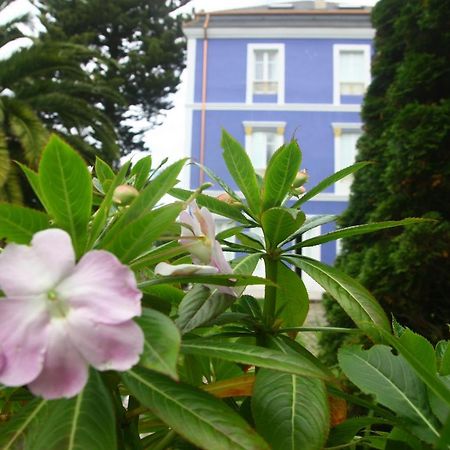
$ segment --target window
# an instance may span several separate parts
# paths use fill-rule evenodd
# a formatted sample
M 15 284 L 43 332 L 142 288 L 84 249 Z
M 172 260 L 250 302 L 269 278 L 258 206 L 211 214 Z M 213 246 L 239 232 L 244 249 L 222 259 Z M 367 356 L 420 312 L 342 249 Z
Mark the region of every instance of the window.
M 246 137 L 245 146 L 254 167 L 258 174 L 263 175 L 267 166 L 268 162 L 273 154 L 283 143 L 284 138 L 285 122 L 249 122 L 245 121 L 244 125 Z
M 366 45 L 334 45 L 334 103 L 339 105 L 342 96 L 363 96 L 370 81 L 370 46 Z
M 260 97 L 261 101 L 272 99 L 274 96 L 276 102 L 280 103 L 284 102 L 284 48 L 283 44 L 248 44 L 247 69 L 247 103 L 252 103 L 256 97 Z
M 341 124 L 334 123 L 333 125 L 335 140 L 335 172 L 354 164 L 357 150 L 357 142 L 361 134 L 361 124 L 357 123 L 339 123 Z M 335 184 L 335 193 L 340 194 L 349 195 L 351 184 L 353 181 L 353 176 L 349 175 Z

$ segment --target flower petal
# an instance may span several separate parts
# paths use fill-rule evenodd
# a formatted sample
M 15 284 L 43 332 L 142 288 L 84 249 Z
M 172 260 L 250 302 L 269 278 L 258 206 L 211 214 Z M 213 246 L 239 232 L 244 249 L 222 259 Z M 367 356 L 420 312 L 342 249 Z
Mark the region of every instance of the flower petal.
M 37 298 L 0 299 L 0 358 L 2 362 L 0 369 L 0 383 L 9 386 L 20 386 L 28 383 L 35 379 L 42 370 L 47 339 L 49 318 L 45 308 L 45 302 Z
M 68 317 L 70 339 L 87 361 L 98 370 L 111 370 L 126 371 L 135 365 L 139 360 L 139 355 L 143 352 L 144 338 L 142 330 L 136 323 L 131 320 L 118 324 L 105 324 L 86 320 L 81 313 L 75 312 Z
M 75 264 L 75 257 L 70 237 L 65 231 L 58 229 L 46 229 L 35 234 L 30 246 L 14 244 L 9 244 L 0 255 L 0 288 L 8 297 L 39 294 L 51 289 L 72 270 Z
M 225 257 L 221 246 L 218 241 L 214 241 L 214 245 L 211 260 L 211 264 L 218 269 L 219 273 L 225 274 L 232 273 L 232 269 Z
M 41 396 L 47 399 L 54 399 L 64 397 L 72 397 L 78 394 L 84 387 L 88 378 L 88 366 L 86 362 L 72 343 L 68 336 L 67 329 L 67 324 L 65 319 L 54 319 L 49 326 L 48 344 L 43 368 L 39 376 L 31 383 L 28 386 L 31 392 L 35 395 Z
M 192 275 L 195 274 L 214 274 L 218 272 L 218 270 L 216 267 L 201 265 L 187 264 L 183 264 L 173 265 L 164 262 L 158 263 L 155 268 L 155 275 L 170 276 Z
M 89 318 L 104 323 L 120 323 L 139 315 L 141 311 L 140 299 L 142 294 L 137 287 L 135 276 L 131 270 L 120 262 L 114 255 L 106 251 L 94 250 L 84 255 L 71 274 L 55 288 L 58 295 L 69 303 L 70 307 L 84 311 Z

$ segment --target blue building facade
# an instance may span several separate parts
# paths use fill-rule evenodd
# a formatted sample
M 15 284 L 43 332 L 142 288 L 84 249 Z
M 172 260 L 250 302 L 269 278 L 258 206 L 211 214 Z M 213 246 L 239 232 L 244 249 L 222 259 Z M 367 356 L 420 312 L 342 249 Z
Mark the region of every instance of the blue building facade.
M 262 173 L 271 154 L 284 142 L 296 136 L 303 153 L 303 166 L 310 174 L 309 186 L 313 186 L 322 179 L 336 171 L 351 164 L 354 160 L 356 142 L 361 132 L 360 112 L 363 95 L 370 81 L 373 30 L 370 23 L 370 10 L 363 8 L 344 8 L 334 3 L 316 0 L 269 5 L 255 8 L 199 14 L 184 29 L 188 42 L 188 61 L 187 142 L 189 156 L 212 170 L 233 186 L 221 156 L 220 139 L 222 127 L 239 140 L 246 149 L 257 171 Z M 339 214 L 346 208 L 351 180 L 347 179 L 328 189 L 305 207 L 306 215 L 327 214 Z M 310 255 L 331 264 L 339 250 L 335 244 L 331 243 L 309 249 Z M 191 166 L 190 187 L 195 188 L 208 178 L 195 166 Z M 319 233 L 331 230 L 325 225 Z

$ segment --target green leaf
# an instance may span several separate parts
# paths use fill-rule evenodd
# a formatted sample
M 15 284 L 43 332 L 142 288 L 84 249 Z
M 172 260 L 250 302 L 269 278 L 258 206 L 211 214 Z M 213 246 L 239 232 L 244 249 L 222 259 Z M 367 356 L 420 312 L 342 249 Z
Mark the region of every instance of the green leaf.
M 134 185 L 136 189 L 141 190 L 145 185 L 149 177 L 152 163 L 152 159 L 150 155 L 142 158 L 135 163 L 132 168 L 130 175 L 135 177 Z
M 140 194 L 130 205 L 106 234 L 103 240 L 104 247 L 109 246 L 110 241 L 114 239 L 118 233 L 123 230 L 125 226 L 147 214 L 157 203 L 177 182 L 177 178 L 184 165 L 186 160 L 180 160 L 168 167 L 152 180 Z
M 323 381 L 262 369 L 257 373 L 252 400 L 252 409 L 257 431 L 265 438 L 273 450 L 321 450 L 325 443 L 329 430 L 329 409 L 326 389 Z
M 141 216 L 121 229 L 116 231 L 116 235 L 110 240 L 104 248 L 117 256 L 123 263 L 128 263 L 150 249 L 151 245 L 173 224 L 180 213 L 184 209 L 184 205 L 180 203 L 175 203 L 159 208 Z M 105 244 L 102 241 L 101 246 Z
M 237 298 L 217 291 L 212 291 L 205 286 L 197 285 L 186 294 L 179 307 L 179 316 L 176 323 L 182 332 L 184 334 L 202 325 L 215 318 L 227 309 Z
M 339 217 L 336 215 L 316 215 L 309 217 L 307 217 L 304 223 L 297 232 L 292 238 L 292 240 L 295 236 L 300 235 L 312 229 L 322 225 L 330 223 L 335 221 Z
M 265 211 L 262 215 L 261 220 L 263 230 L 266 238 L 270 244 L 271 248 L 275 248 L 277 245 L 296 232 L 305 221 L 305 214 L 302 212 L 285 208 L 275 207 Z
M 282 327 L 297 327 L 303 325 L 309 310 L 309 299 L 307 291 L 301 278 L 297 273 L 286 266 L 281 261 L 277 265 L 277 283 L 279 287 L 277 290 L 276 304 L 278 309 L 277 318 L 283 319 Z
M 327 443 L 327 447 L 331 447 L 348 444 L 357 434 L 362 429 L 375 424 L 386 425 L 391 425 L 392 422 L 382 418 L 374 417 L 353 417 L 331 429 Z
M 338 181 L 347 176 L 354 173 L 360 169 L 371 163 L 369 162 L 358 162 L 353 165 L 343 169 L 330 176 L 323 180 L 317 185 L 310 190 L 304 195 L 296 202 L 294 203 L 293 208 L 298 208 L 307 201 L 314 197 L 321 192 Z
M 87 226 L 91 215 L 92 199 L 92 186 L 90 174 L 82 158 L 67 144 L 55 135 L 53 135 L 43 153 L 39 168 L 39 177 L 41 190 L 48 212 L 55 220 L 56 225 L 68 231 L 78 255 L 81 251 L 86 238 Z
M 283 354 L 282 352 L 261 347 L 250 345 L 204 339 L 206 340 L 188 340 L 182 343 L 182 353 L 206 356 L 222 359 L 248 365 L 271 369 L 277 371 L 323 379 L 330 379 L 330 375 L 317 366 L 312 362 L 301 355 L 297 355 Z
M 286 197 L 291 187 L 300 168 L 302 158 L 300 149 L 296 141 L 292 140 L 291 142 L 280 147 L 273 155 L 270 160 L 267 168 L 265 172 L 262 193 L 263 211 L 275 207 L 280 206 Z
M 290 249 L 319 245 L 327 242 L 368 233 L 401 226 L 405 226 L 417 223 L 423 222 L 425 219 L 415 218 L 409 218 L 404 220 L 394 221 L 389 221 L 359 225 L 344 228 L 319 236 L 303 241 L 291 247 Z
M 144 344 L 144 350 L 140 360 L 140 365 L 177 379 L 178 377 L 176 368 L 181 339 L 179 331 L 171 319 L 159 312 L 148 308 L 144 308 L 142 316 L 136 319 L 136 321 L 144 332 L 145 339 Z
M 212 212 L 244 224 L 248 224 L 249 222 L 247 218 L 242 214 L 239 207 L 227 203 L 211 196 L 203 194 L 197 194 L 196 198 L 197 204 L 208 209 Z M 173 188 L 169 192 L 173 197 L 186 201 L 194 194 L 190 191 L 177 188 Z
M 250 275 L 233 273 L 233 274 L 206 275 L 170 276 L 159 277 L 139 283 L 139 287 L 142 288 L 149 286 L 164 284 L 175 284 L 192 283 L 234 287 L 236 286 L 259 285 L 275 285 L 272 281 L 263 278 Z
M 438 423 L 429 406 L 426 386 L 417 376 L 413 369 L 401 355 L 394 355 L 390 347 L 382 345 L 376 345 L 367 351 L 355 346 L 340 349 L 338 355 L 340 367 L 348 378 L 365 393 L 375 395 L 378 402 L 394 411 L 399 416 L 410 420 L 415 423 L 410 425 L 410 429 L 419 437 L 433 443 L 439 436 Z
M 259 187 L 257 181 L 254 168 L 248 155 L 239 143 L 225 131 L 223 131 L 222 136 L 223 157 L 230 173 L 245 197 L 248 203 L 249 208 L 254 214 L 258 215 L 261 208 L 260 201 Z
M 378 328 L 378 331 L 384 340 L 397 350 L 414 369 L 417 375 L 428 387 L 432 391 L 448 405 L 450 406 L 450 390 L 440 378 L 434 373 L 430 369 L 427 364 L 429 363 L 429 356 L 424 354 L 422 345 L 418 346 L 419 353 L 408 345 L 404 345 L 402 340 L 397 338 L 384 330 Z M 403 335 L 412 332 L 407 329 Z
M 90 249 L 94 244 L 96 240 L 99 236 L 103 230 L 107 222 L 112 204 L 112 201 L 115 188 L 121 184 L 122 184 L 128 170 L 130 163 L 125 163 L 111 182 L 107 192 L 94 216 L 90 230 L 88 243 L 86 248 Z
M 437 374 L 437 362 L 435 352 L 433 347 L 431 343 L 424 337 L 420 335 L 415 333 L 408 329 L 405 329 L 404 331 L 398 339 L 404 348 L 408 349 L 411 353 L 415 353 L 416 355 L 420 355 L 420 358 L 423 363 L 424 367 L 426 367 L 433 376 Z
M 177 383 L 167 378 L 144 369 L 137 368 L 121 375 L 125 384 L 144 406 L 148 408 L 176 432 L 195 445 L 205 450 L 269 450 L 268 446 L 242 418 L 221 401 L 198 389 L 183 383 Z
M 0 424 L 0 448 L 3 450 L 14 450 L 24 448 L 24 444 L 29 432 L 42 418 L 42 414 L 47 406 L 48 401 L 41 399 L 35 399 L 24 407 L 5 423 Z
M 304 271 L 321 285 L 340 305 L 355 323 L 361 329 L 371 335 L 377 334 L 373 327 L 374 324 L 386 331 L 390 333 L 390 323 L 384 311 L 374 297 L 358 282 L 347 275 L 342 273 L 336 269 L 313 259 L 306 257 L 285 257 L 287 261 Z
M 450 375 L 450 344 L 447 343 L 447 345 L 444 353 L 441 360 L 440 367 L 439 371 L 441 375 L 446 376 L 446 375 Z
M 104 182 L 111 181 L 115 178 L 115 175 L 111 167 L 105 162 L 100 158 L 96 155 L 95 168 L 95 173 L 103 188 L 105 189 L 107 183 Z
M 76 398 L 57 400 L 49 403 L 47 415 L 34 436 L 30 437 L 31 445 L 29 450 L 56 450 L 65 449 L 69 450 L 82 449 L 110 450 L 116 448 L 116 427 L 113 407 L 110 395 L 100 378 L 98 373 L 91 371 L 89 380 L 83 391 Z
M 33 236 L 33 234 L 49 227 L 49 219 L 46 214 L 39 211 L 17 205 L 7 204 L 0 204 L 0 238 L 5 239 L 9 242 L 14 242 L 20 244 L 29 244 Z
M 27 179 L 34 192 L 38 198 L 41 203 L 45 208 L 48 212 L 48 209 L 45 204 L 45 200 L 43 196 L 40 184 L 39 177 L 38 173 L 37 173 L 24 164 L 17 162 Z

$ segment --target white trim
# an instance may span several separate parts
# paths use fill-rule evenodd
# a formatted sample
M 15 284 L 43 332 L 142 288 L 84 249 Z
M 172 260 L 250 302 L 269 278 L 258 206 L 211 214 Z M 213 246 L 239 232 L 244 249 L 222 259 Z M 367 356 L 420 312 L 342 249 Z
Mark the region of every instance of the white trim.
M 317 201 L 324 202 L 347 202 L 349 199 L 349 195 L 342 194 L 328 193 L 320 193 L 308 202 L 312 202 Z M 202 193 L 215 197 L 223 193 L 223 191 L 217 190 L 206 190 Z M 236 190 L 236 193 L 239 197 L 244 198 L 242 192 Z M 247 139 L 246 144 L 247 146 Z
M 338 163 L 340 160 L 341 146 L 341 140 L 342 132 L 351 132 L 358 131 L 362 134 L 362 123 L 331 123 L 332 127 L 334 131 L 334 171 L 336 172 L 344 168 Z M 334 184 L 335 195 L 345 196 L 348 198 L 350 192 L 346 192 L 343 188 L 342 190 L 343 186 L 339 181 Z M 343 179 L 350 177 L 350 175 Z
M 285 128 L 286 126 L 286 122 L 282 121 L 243 121 L 244 128 L 245 127 L 249 127 L 258 129 L 259 128 L 271 128 L 275 129 L 280 128 Z
M 369 85 L 371 80 L 370 70 L 371 48 L 369 44 L 334 44 L 333 47 L 333 103 L 338 106 L 341 102 L 340 88 L 339 63 L 339 55 L 341 51 L 347 51 L 351 50 L 362 51 L 364 55 L 364 63 L 365 83 L 366 89 Z
M 254 54 L 255 50 L 276 50 L 278 53 L 278 65 L 277 69 L 278 75 L 277 80 L 278 84 L 277 93 L 277 103 L 282 105 L 285 101 L 285 48 L 284 44 L 258 43 L 249 43 L 247 46 L 247 65 L 246 88 L 246 104 L 252 104 L 254 94 L 253 90 L 254 74 L 254 65 L 255 67 Z
M 361 122 L 357 123 L 336 122 L 335 122 L 334 121 L 331 125 L 333 129 L 338 129 L 346 131 L 349 130 L 357 130 L 362 131 L 362 127 L 363 125 Z
M 324 104 L 290 103 L 279 104 L 273 103 L 253 103 L 253 104 L 225 102 L 217 103 L 212 102 L 206 104 L 206 110 L 227 111 L 292 111 L 315 112 L 361 112 L 361 104 Z M 192 103 L 186 106 L 195 110 L 201 110 L 201 103 Z
M 208 28 L 208 38 L 240 39 L 243 38 L 280 38 L 284 39 L 305 38 L 328 39 L 332 38 L 351 39 L 373 39 L 375 35 L 375 30 L 371 28 L 301 28 L 294 27 L 289 28 L 228 28 Z M 203 28 L 184 28 L 184 34 L 189 38 L 203 38 Z

